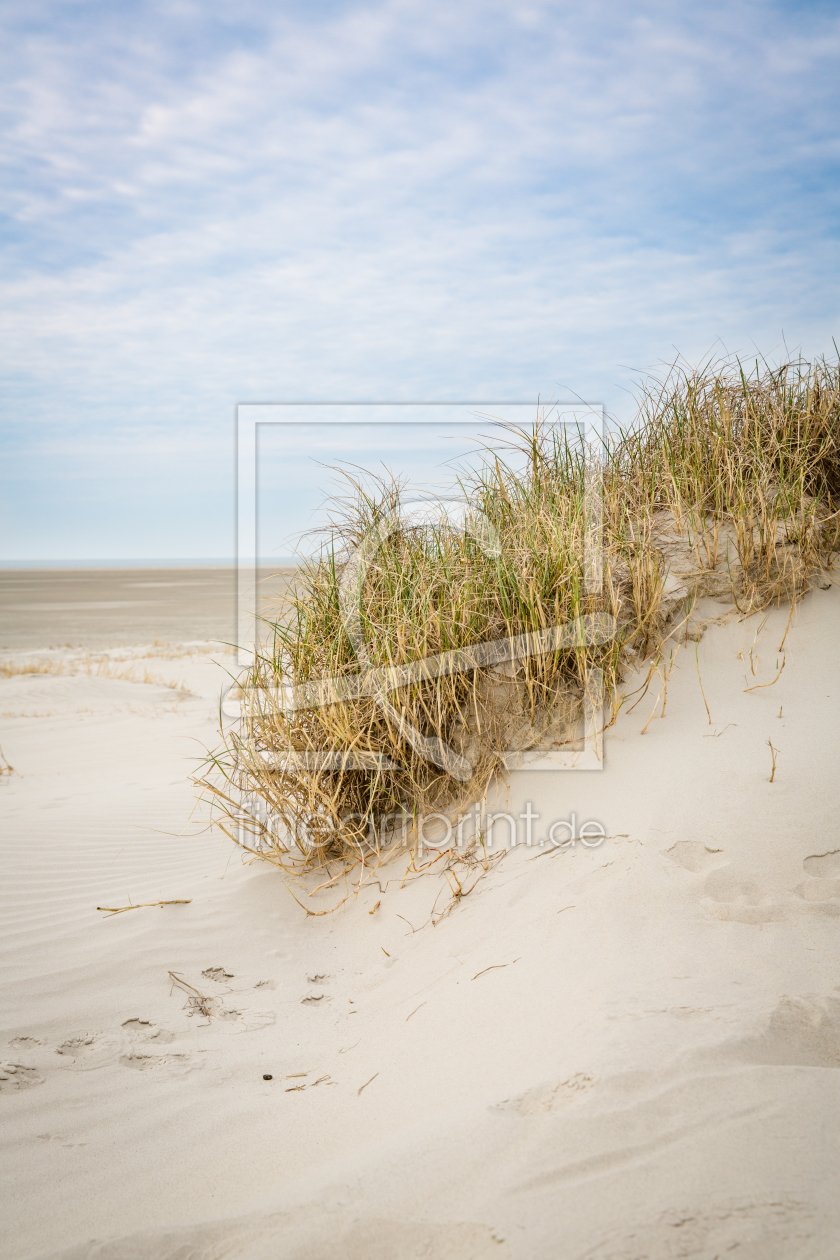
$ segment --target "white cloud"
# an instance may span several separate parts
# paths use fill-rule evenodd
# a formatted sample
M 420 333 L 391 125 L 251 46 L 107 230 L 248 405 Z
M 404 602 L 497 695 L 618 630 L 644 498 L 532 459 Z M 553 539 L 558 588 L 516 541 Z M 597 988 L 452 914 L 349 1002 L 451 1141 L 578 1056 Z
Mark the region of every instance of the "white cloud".
M 97 449 L 103 470 L 121 451 L 164 446 L 185 470 L 197 439 L 219 485 L 227 475 L 232 405 L 241 398 L 559 394 L 561 386 L 621 406 L 629 365 L 640 369 L 679 349 L 697 356 L 719 335 L 735 350 L 774 349 L 783 332 L 810 351 L 828 350 L 838 315 L 837 184 L 840 21 L 834 13 L 757 2 L 694 8 L 672 3 L 530 4 L 388 0 L 376 5 L 276 7 L 171 4 L 122 9 L 51 4 L 9 12 L 1 107 L 6 122 L 0 203 L 7 225 L 0 319 L 14 451 L 63 451 L 45 458 L 44 476 L 66 472 L 73 451 Z

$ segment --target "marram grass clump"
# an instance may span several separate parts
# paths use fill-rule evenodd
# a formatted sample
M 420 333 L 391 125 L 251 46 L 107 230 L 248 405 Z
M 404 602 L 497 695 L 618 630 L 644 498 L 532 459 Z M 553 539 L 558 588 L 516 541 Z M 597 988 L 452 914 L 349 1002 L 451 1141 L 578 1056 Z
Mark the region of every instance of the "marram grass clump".
M 422 522 L 400 513 L 406 487 L 384 477 L 373 494 L 356 485 L 334 508 L 329 546 L 302 566 L 287 608 L 272 626 L 272 642 L 240 680 L 243 715 L 201 781 L 228 836 L 256 855 L 294 873 L 323 868 L 340 870 L 377 858 L 395 831 L 411 835 L 411 820 L 440 810 L 452 815 L 484 794 L 505 750 L 574 746 L 586 700 L 602 687 L 614 722 L 625 675 L 655 653 L 703 594 L 730 602 L 744 615 L 785 600 L 795 604 L 838 551 L 840 492 L 840 363 L 823 360 L 744 370 L 738 361 L 721 361 L 690 372 L 679 368 L 643 386 L 636 422 L 594 451 L 539 418 L 527 429 L 499 426 L 500 441 L 485 449 L 479 472 L 461 485 L 467 509 L 466 528 L 444 517 Z M 512 640 L 527 651 L 493 647 Z M 608 624 L 610 635 L 584 632 Z

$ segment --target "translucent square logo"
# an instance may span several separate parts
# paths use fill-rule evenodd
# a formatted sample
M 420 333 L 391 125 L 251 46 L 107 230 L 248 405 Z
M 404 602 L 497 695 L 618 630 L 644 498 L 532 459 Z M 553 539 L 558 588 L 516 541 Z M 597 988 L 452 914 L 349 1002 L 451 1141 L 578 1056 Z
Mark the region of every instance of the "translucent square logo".
M 493 557 L 498 546 L 493 526 L 463 491 L 476 465 L 494 451 L 509 453 L 505 429 L 530 430 L 538 417 L 544 429 L 558 427 L 586 449 L 584 589 L 587 595 L 600 595 L 603 586 L 602 525 L 602 463 L 606 433 L 602 404 L 557 404 L 541 407 L 533 402 L 398 403 L 393 402 L 242 404 L 237 409 L 237 622 L 240 665 L 250 665 L 299 559 L 319 552 L 318 539 L 329 535 L 332 508 L 352 483 L 356 493 L 375 492 L 377 479 L 384 471 L 405 486 L 398 506 L 361 540 L 343 564 L 338 591 L 342 622 L 359 661 L 359 673 L 283 687 L 281 701 L 284 711 L 304 710 L 364 696 L 373 698 L 415 753 L 462 782 L 471 778 L 472 765 L 437 737 L 429 737 L 407 722 L 396 706 L 400 690 L 414 683 L 490 666 L 505 669 L 526 658 L 574 646 L 603 643 L 614 637 L 615 623 L 608 614 L 595 613 L 539 631 L 478 643 L 390 668 L 374 667 L 362 628 L 360 601 L 368 571 L 389 535 L 402 527 L 445 522 L 469 535 L 482 553 Z M 506 767 L 546 770 L 603 770 L 603 679 L 597 668 L 589 674 L 584 700 L 583 735 L 577 751 L 503 752 Z M 284 764 L 301 758 L 309 769 L 328 766 L 375 770 L 383 765 L 380 755 L 330 748 L 323 751 L 284 755 Z M 227 697 L 222 708 L 229 719 L 240 715 L 239 702 Z

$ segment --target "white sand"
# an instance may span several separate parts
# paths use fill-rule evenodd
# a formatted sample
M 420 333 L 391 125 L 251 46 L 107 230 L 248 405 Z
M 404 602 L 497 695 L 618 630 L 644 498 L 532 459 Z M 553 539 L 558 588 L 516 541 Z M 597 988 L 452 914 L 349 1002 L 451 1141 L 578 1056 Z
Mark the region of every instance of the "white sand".
M 569 812 L 602 822 L 611 837 L 600 848 L 553 853 L 519 847 L 434 928 L 428 915 L 446 904 L 440 877 L 364 891 L 336 915 L 306 919 L 271 868 L 244 864 L 229 842 L 190 832 L 189 758 L 213 740 L 218 677 L 206 658 L 154 661 L 151 671 L 184 679 L 198 695 L 179 700 L 169 688 L 100 677 L 21 677 L 0 681 L 3 752 L 20 773 L 0 787 L 4 840 L 2 1005 L 2 1072 L 3 1254 L 21 1259 L 44 1254 L 116 1260 L 273 1260 L 290 1257 L 521 1257 L 525 1260 L 661 1260 L 670 1257 L 833 1260 L 840 1252 L 840 828 L 838 822 L 839 587 L 808 596 L 787 638 L 785 670 L 776 685 L 746 694 L 744 687 L 772 680 L 788 610 L 769 614 L 752 676 L 748 651 L 761 618 L 711 628 L 699 646 L 700 670 L 714 725 L 708 726 L 691 645 L 680 652 L 669 683 L 667 712 L 641 736 L 655 692 L 609 731 L 604 773 L 516 773 L 498 795 L 517 814 L 533 802 L 536 838 Z M 94 907 L 124 903 L 190 897 L 193 902 L 103 918 Z M 212 998 L 212 1016 L 192 1013 L 170 970 Z M 768 737 L 780 751 L 773 785 Z

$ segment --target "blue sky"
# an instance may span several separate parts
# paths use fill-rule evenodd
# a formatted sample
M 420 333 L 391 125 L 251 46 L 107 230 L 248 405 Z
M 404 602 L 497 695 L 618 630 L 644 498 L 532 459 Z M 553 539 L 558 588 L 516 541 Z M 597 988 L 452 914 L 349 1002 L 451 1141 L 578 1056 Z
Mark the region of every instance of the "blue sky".
M 829 352 L 840 331 L 840 12 L 834 3 L 489 3 L 394 0 L 378 3 L 88 3 L 11 1 L 0 16 L 0 386 L 2 393 L 0 556 L 13 557 L 215 556 L 233 553 L 234 405 L 242 400 L 593 397 L 627 420 L 633 379 L 679 352 L 695 361 L 717 343 L 742 355 Z

